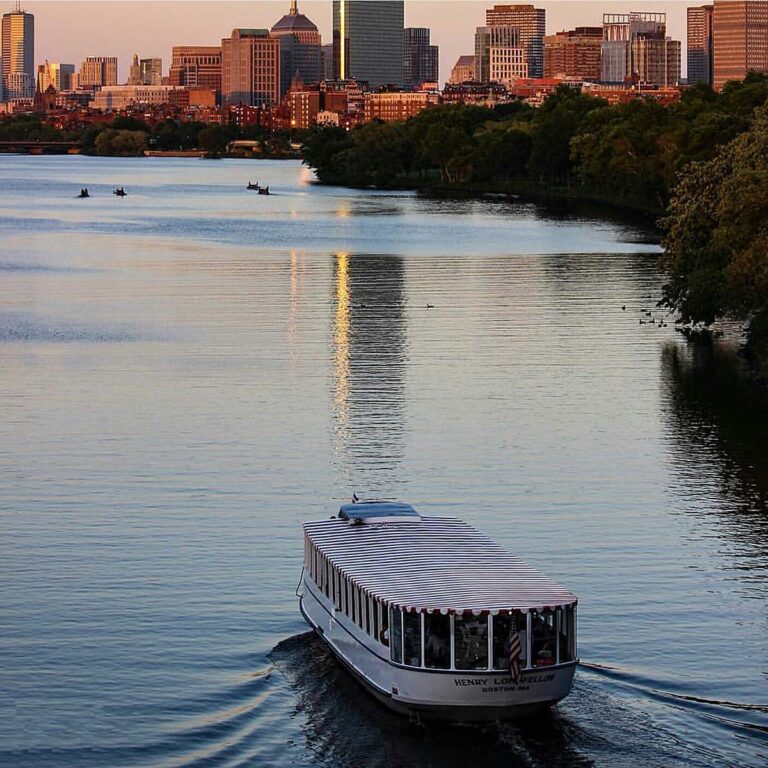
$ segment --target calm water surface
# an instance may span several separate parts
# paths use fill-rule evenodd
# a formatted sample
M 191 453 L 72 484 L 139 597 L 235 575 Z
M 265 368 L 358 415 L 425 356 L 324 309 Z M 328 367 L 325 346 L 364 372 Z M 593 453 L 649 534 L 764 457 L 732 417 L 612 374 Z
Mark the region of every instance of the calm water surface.
M 497 200 L 436 201 L 400 194 L 318 188 L 298 163 L 0 157 L 0 764 L 10 766 L 531 766 L 764 766 L 768 760 L 768 399 L 747 382 L 732 347 L 691 348 L 669 328 L 638 323 L 659 292 L 655 247 L 640 230 L 596 219 L 562 216 Z M 547 717 L 493 727 L 419 727 L 382 710 L 338 668 L 300 619 L 294 594 L 302 556 L 300 521 L 332 514 L 353 493 L 412 501 L 422 512 L 459 514 L 580 595 L 580 668 L 573 693 Z M 248 179 L 272 186 L 269 199 L 244 191 Z M 120 184 L 130 193 L 124 200 L 110 194 Z M 83 185 L 94 197 L 73 199 Z

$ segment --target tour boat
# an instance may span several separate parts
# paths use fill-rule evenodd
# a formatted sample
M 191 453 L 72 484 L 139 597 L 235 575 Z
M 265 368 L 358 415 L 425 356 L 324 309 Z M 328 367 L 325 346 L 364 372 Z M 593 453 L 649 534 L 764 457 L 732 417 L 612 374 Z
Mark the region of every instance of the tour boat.
M 576 596 L 518 558 L 464 521 L 451 517 L 422 516 L 410 505 L 391 502 L 355 502 L 341 506 L 338 517 L 304 524 L 304 567 L 297 592 L 301 614 L 346 668 L 380 701 L 396 711 L 418 717 L 467 721 L 505 719 L 532 713 L 558 702 L 570 692 L 576 665 Z

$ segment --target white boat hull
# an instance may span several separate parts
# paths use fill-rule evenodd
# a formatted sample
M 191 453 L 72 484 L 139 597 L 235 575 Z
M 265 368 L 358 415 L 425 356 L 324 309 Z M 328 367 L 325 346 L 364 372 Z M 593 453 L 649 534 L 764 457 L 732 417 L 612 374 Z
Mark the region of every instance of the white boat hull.
M 303 576 L 300 591 L 300 609 L 306 621 L 320 636 L 349 671 L 378 699 L 393 710 L 429 718 L 468 721 L 510 719 L 540 711 L 563 699 L 570 692 L 577 662 L 524 670 L 518 683 L 514 682 L 507 672 L 430 670 L 401 666 L 390 661 L 387 649 L 364 632 L 345 615 L 335 610 L 333 605 L 308 578 Z

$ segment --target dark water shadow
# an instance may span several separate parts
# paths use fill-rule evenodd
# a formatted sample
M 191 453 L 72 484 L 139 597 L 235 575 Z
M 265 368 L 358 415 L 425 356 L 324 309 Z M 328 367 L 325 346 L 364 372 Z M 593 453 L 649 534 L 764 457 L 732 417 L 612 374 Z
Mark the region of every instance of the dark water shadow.
M 727 507 L 719 510 L 727 526 L 742 543 L 749 544 L 763 557 L 768 554 L 768 393 L 755 383 L 734 347 L 713 341 L 683 345 L 669 344 L 663 349 L 661 363 L 662 381 L 667 391 L 665 409 L 669 434 L 672 440 L 673 461 L 684 481 L 695 478 L 697 472 L 715 478 Z
M 270 657 L 296 694 L 297 710 L 306 720 L 306 747 L 317 760 L 316 764 L 349 768 L 406 768 L 410 766 L 440 766 L 446 768 L 487 768 L 548 765 L 555 766 L 589 766 L 594 763 L 571 746 L 575 728 L 556 711 L 510 724 L 465 725 L 444 723 L 413 723 L 408 718 L 391 712 L 372 697 L 341 667 L 327 648 L 312 632 L 285 639 L 273 651 Z

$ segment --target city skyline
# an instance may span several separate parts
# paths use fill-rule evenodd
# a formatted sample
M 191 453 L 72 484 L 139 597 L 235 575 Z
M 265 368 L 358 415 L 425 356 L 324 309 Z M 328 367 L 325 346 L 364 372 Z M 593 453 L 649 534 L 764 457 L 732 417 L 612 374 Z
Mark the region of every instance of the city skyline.
M 117 0 L 97 3 L 89 0 L 39 0 L 23 4 L 24 9 L 35 15 L 36 32 L 35 63 L 40 64 L 47 60 L 78 64 L 88 56 L 118 56 L 118 82 L 126 82 L 134 53 L 141 58 L 158 57 L 170 63 L 172 46 L 217 45 L 237 27 L 270 27 L 288 11 L 288 0 L 268 0 L 258 3 L 223 0 L 139 0 L 132 2 Z M 452 10 L 449 15 L 436 13 L 437 0 L 405 0 L 405 27 L 430 27 L 433 44 L 440 47 L 439 81 L 444 83 L 459 56 L 473 53 L 475 28 L 484 24 L 486 10 L 494 4 L 483 0 L 449 0 Z M 667 13 L 668 33 L 672 38 L 681 40 L 685 51 L 687 4 L 668 2 L 595 2 L 591 0 L 534 3 L 547 11 L 546 33 L 551 34 L 577 26 L 600 25 L 603 12 L 651 11 Z M 318 26 L 324 45 L 332 41 L 332 0 L 300 0 L 298 8 Z M 683 75 L 686 58 L 683 54 Z

